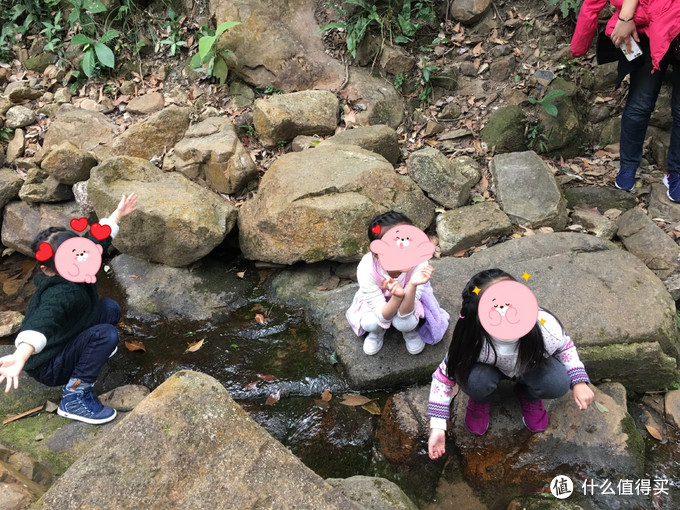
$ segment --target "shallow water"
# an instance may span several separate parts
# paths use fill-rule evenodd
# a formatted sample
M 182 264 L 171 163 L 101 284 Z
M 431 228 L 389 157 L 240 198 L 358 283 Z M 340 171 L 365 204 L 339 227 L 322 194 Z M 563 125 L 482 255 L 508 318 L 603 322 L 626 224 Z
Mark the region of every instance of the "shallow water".
M 254 278 L 251 292 L 245 297 L 248 304 L 236 310 L 219 322 L 179 320 L 138 321 L 124 317 L 121 326 L 121 345 L 117 354 L 107 363 L 102 374 L 100 392 L 125 384 L 141 384 L 153 389 L 175 372 L 185 369 L 197 370 L 215 377 L 254 419 L 309 467 L 324 478 L 344 478 L 356 475 L 379 476 L 394 481 L 422 508 L 473 508 L 480 497 L 485 508 L 504 509 L 514 497 L 528 495 L 525 487 L 497 487 L 473 493 L 460 485 L 462 477 L 461 460 L 453 441 L 448 440 L 446 457 L 436 462 L 429 461 L 425 437 L 420 441 L 406 466 L 387 461 L 376 438 L 381 418 L 360 407 L 351 407 L 340 404 L 342 393 L 352 392 L 334 363 L 332 354 L 319 350 L 316 331 L 306 323 L 300 311 L 283 308 L 265 301 L 264 281 L 251 266 L 247 266 L 246 274 Z M 675 430 L 671 440 L 662 444 L 646 436 L 648 460 L 645 478 L 670 478 L 671 498 L 658 497 L 648 508 L 680 508 L 680 437 Z M 111 277 L 102 274 L 99 293 L 125 303 L 124 293 Z M 382 409 L 391 392 L 364 393 Z M 128 351 L 123 344 L 136 341 L 143 343 L 145 351 Z M 334 397 L 329 401 L 322 400 L 322 394 L 327 388 Z M 202 340 L 202 346 L 194 352 L 187 351 L 191 345 Z M 610 508 L 626 508 L 624 499 L 621 506 L 610 499 Z

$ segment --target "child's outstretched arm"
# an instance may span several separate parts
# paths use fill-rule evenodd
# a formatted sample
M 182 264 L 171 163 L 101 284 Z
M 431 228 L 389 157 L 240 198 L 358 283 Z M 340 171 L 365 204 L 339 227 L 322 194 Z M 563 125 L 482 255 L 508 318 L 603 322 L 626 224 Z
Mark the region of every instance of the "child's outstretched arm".
M 108 218 L 115 223 L 118 224 L 122 218 L 130 214 L 137 209 L 137 196 L 134 192 L 127 196 L 123 195 L 116 209 Z
M 458 392 L 458 387 L 454 380 L 450 379 L 447 374 L 447 359 L 445 358 L 433 374 L 429 397 L 427 415 L 431 417 L 430 424 L 430 434 L 428 442 L 428 451 L 429 457 L 433 460 L 437 459 L 445 453 L 445 441 L 447 421 L 450 415 L 450 406 L 451 402 Z
M 20 374 L 26 362 L 34 351 L 34 347 L 27 343 L 22 342 L 17 347 L 14 353 L 0 358 L 0 384 L 6 379 L 6 386 L 5 393 L 9 392 L 11 388 L 18 389 Z

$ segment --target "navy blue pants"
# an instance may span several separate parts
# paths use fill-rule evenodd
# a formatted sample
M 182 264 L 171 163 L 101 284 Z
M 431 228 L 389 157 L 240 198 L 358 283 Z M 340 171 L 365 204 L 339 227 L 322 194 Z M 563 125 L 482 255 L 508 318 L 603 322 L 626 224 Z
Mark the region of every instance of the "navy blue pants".
M 528 400 L 535 401 L 542 399 L 554 399 L 566 394 L 570 387 L 570 378 L 564 365 L 552 356 L 546 359 L 546 363 L 533 368 L 517 380 L 518 385 Z M 482 363 L 476 363 L 472 369 L 466 385 L 461 384 L 461 389 L 473 400 L 480 403 L 487 403 L 501 380 L 509 378 L 494 366 Z
M 672 173 L 680 173 L 680 70 L 678 62 L 673 59 L 672 50 L 669 50 L 660 63 L 660 71 L 652 72 L 651 54 L 648 50 L 648 44 L 643 44 L 644 52 L 644 63 L 631 72 L 628 96 L 622 116 L 620 142 L 620 160 L 622 169 L 638 170 L 643 154 L 643 145 L 651 115 L 654 110 L 666 70 L 670 63 L 673 67 L 671 109 L 672 118 L 671 139 L 667 156 L 667 172 Z
M 69 342 L 65 346 L 56 356 L 43 365 L 36 379 L 45 385 L 52 386 L 65 385 L 71 378 L 79 379 L 83 382 L 93 384 L 96 380 L 104 364 L 117 346 L 119 338 L 116 326 L 121 317 L 121 310 L 119 306 L 113 299 L 105 298 L 99 300 L 98 309 L 98 315 L 93 326 L 85 330 Z

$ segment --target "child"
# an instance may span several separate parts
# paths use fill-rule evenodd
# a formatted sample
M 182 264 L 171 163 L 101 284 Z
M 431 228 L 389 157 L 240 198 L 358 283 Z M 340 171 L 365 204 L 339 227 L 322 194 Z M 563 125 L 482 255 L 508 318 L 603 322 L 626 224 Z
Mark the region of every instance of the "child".
M 415 355 L 421 353 L 427 343 L 436 343 L 441 340 L 448 325 L 449 316 L 439 305 L 433 294 L 429 282 L 434 269 L 425 261 L 414 266 L 396 270 L 385 270 L 376 254 L 371 251 L 364 255 L 357 268 L 357 279 L 360 287 L 354 297 L 352 304 L 345 314 L 355 333 L 360 336 L 367 332 L 362 349 L 368 355 L 376 355 L 382 347 L 385 331 L 391 326 L 402 332 L 408 352 Z M 399 212 L 389 211 L 374 218 L 370 223 L 368 230 L 369 241 L 373 242 L 382 238 L 383 234 L 393 227 L 400 225 L 414 225 L 407 216 Z M 424 318 L 426 322 L 419 328 L 419 321 Z
M 40 264 L 41 271 L 34 279 L 36 290 L 29 303 L 21 330 L 15 341 L 16 349 L 13 354 L 0 358 L 0 383 L 7 378 L 6 393 L 11 387 L 18 388 L 19 376 L 23 368 L 32 377 L 48 386 L 63 385 L 63 395 L 57 411 L 59 415 L 92 424 L 102 424 L 113 420 L 117 414 L 115 410 L 101 404 L 91 391 L 103 365 L 117 348 L 118 334 L 115 326 L 120 319 L 121 311 L 117 303 L 109 298 L 99 299 L 95 283 L 78 282 L 57 273 L 53 255 Z M 78 235 L 60 227 L 52 227 L 37 234 L 31 247 L 34 253 L 51 250 L 56 256 L 58 246 Z M 111 228 L 110 237 L 100 243 L 105 251 L 112 239 L 118 233 L 118 222 L 136 209 L 137 196 L 133 193 L 129 196 L 123 196 L 116 210 L 100 223 Z
M 465 425 L 472 434 L 484 435 L 489 425 L 489 401 L 501 378 L 516 381 L 515 392 L 521 404 L 524 423 L 533 433 L 547 429 L 548 417 L 541 398 L 555 399 L 563 395 L 572 387 L 574 399 L 579 409 L 584 410 L 593 402 L 594 393 L 588 386 L 589 378 L 570 338 L 553 315 L 537 307 L 538 319 L 526 334 L 514 340 L 500 340 L 491 336 L 482 324 L 478 313 L 479 303 L 485 290 L 495 283 L 506 280 L 515 281 L 510 275 L 499 269 L 490 269 L 476 274 L 467 284 L 462 294 L 463 301 L 459 318 L 454 330 L 448 354 L 434 373 L 429 399 L 428 414 L 431 418 L 431 429 L 428 447 L 430 459 L 437 459 L 444 453 L 446 424 L 451 400 L 457 393 L 456 381 L 469 398 L 465 418 Z M 514 317 L 507 303 L 500 302 L 496 316 Z

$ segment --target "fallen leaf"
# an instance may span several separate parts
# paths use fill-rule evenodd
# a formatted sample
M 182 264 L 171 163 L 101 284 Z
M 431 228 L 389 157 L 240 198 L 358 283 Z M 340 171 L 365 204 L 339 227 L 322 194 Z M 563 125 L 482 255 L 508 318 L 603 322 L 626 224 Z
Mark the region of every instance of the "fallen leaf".
M 467 249 L 463 249 L 465 250 L 460 250 L 454 253 L 453 256 L 456 257 L 461 258 L 459 257 L 464 257 L 467 251 Z
M 190 352 L 195 352 L 201 348 L 204 342 L 205 338 L 202 338 L 201 340 L 191 343 L 188 344 L 188 347 L 185 351 L 185 353 Z
M 609 412 L 608 408 L 599 402 L 595 401 L 595 406 L 598 410 L 598 411 L 602 413 Z
M 645 427 L 651 436 L 659 441 L 663 441 L 663 437 L 662 435 L 657 428 L 651 425 L 645 424 Z
M 343 399 L 340 403 L 347 406 L 361 406 L 367 404 L 373 400 L 359 394 L 343 394 Z
M 140 277 L 137 275 L 134 274 L 130 275 L 130 278 L 138 279 Z
M 144 345 L 141 341 L 135 340 L 126 341 L 128 340 L 125 341 L 125 346 L 127 350 L 132 351 L 139 351 L 146 352 L 146 350 Z
M 257 387 L 258 381 L 254 381 L 244 386 L 244 389 L 251 390 L 255 389 Z
M 279 389 L 274 392 L 270 394 L 267 398 L 265 402 L 265 405 L 272 405 L 279 401 L 281 394 L 281 389 Z
M 276 380 L 276 377 L 270 374 L 259 374 L 259 373 L 255 375 L 260 379 L 264 381 L 270 382 Z
M 330 401 L 332 399 L 332 395 L 330 391 L 330 389 L 326 389 L 321 395 L 323 401 L 326 402 Z
M 269 321 L 265 314 L 260 313 L 256 313 L 254 318 L 256 322 L 257 322 L 260 324 L 264 324 Z
M 10 296 L 16 294 L 21 287 L 25 281 L 18 279 L 9 279 L 4 281 L 2 285 L 3 291 L 6 295 Z
M 7 424 L 20 419 L 24 417 L 28 416 L 43 409 L 43 405 L 41 405 L 25 412 L 9 417 L 2 422 L 3 425 Z
M 380 408 L 377 403 L 373 401 L 361 407 L 363 409 L 369 412 L 370 414 L 375 415 L 381 415 L 382 413 L 381 409 Z
M 243 279 L 245 275 L 246 271 L 236 272 L 237 277 Z

